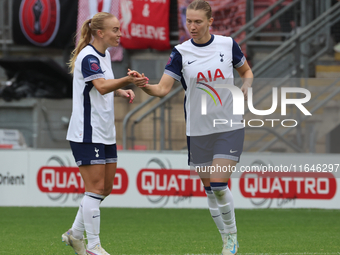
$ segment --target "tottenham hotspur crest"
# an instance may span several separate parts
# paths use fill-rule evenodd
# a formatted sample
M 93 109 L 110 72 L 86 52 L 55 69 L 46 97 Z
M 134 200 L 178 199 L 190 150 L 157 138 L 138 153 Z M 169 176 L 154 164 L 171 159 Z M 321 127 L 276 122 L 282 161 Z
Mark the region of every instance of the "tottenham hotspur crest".
M 94 151 L 95 149 L 96 155 L 95 155 L 98 159 L 99 155 L 99 152 L 98 154 L 99 150 L 100 149 L 95 148 Z

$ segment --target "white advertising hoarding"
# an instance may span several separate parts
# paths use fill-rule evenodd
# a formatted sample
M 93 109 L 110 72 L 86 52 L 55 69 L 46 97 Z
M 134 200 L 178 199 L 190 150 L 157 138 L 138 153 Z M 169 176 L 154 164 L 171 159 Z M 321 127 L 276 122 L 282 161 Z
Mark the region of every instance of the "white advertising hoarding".
M 310 154 L 244 153 L 232 176 L 230 183 L 236 208 L 333 208 L 340 209 L 339 175 L 340 175 L 338 155 Z M 126 207 L 207 208 L 204 189 L 199 179 L 194 177 L 187 164 L 187 152 L 160 152 L 118 151 L 118 167 L 112 193 L 103 201 L 102 206 L 109 207 Z M 79 202 L 83 195 L 84 185 L 70 150 L 0 150 L 0 206 L 78 206 Z

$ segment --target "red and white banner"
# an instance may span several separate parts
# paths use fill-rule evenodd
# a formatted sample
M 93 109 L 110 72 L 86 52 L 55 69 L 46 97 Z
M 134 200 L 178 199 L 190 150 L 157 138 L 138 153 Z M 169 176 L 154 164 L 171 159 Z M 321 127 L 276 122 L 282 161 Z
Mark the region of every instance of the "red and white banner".
M 233 194 L 235 207 L 240 208 L 317 208 L 340 209 L 340 161 L 338 155 L 316 154 L 278 154 L 244 153 L 236 170 L 244 172 L 233 174 L 229 186 Z M 158 207 L 175 208 L 207 208 L 207 204 L 205 192 L 200 180 L 194 175 L 187 165 L 187 153 L 175 152 L 169 153 L 120 151 L 118 155 L 118 167 L 111 194 L 103 200 L 102 207 L 141 207 L 154 208 Z M 83 181 L 77 168 L 70 150 L 0 150 L 0 206 L 78 206 L 85 190 Z
M 82 194 L 85 192 L 85 188 L 84 183 L 80 174 L 78 167 L 66 167 L 44 166 L 39 169 L 37 176 L 37 185 L 40 191 L 44 193 L 78 193 Z M 128 176 L 126 172 L 123 168 L 117 168 L 112 190 L 111 194 L 124 194 L 128 187 Z
M 240 191 L 244 198 L 266 198 L 273 199 L 271 198 L 294 199 L 320 199 L 324 200 L 331 199 L 335 196 L 337 188 L 336 179 L 332 173 L 318 173 L 295 172 L 291 173 L 264 173 L 266 174 L 258 173 L 244 173 L 239 182 Z
M 170 0 L 120 0 L 121 28 L 122 35 L 121 42 L 122 46 L 127 49 L 144 49 L 151 48 L 159 50 L 165 50 L 170 49 L 169 34 L 169 22 Z
M 140 194 L 145 195 L 173 196 L 187 196 L 202 197 L 206 196 L 204 189 L 200 182 L 200 178 L 191 178 L 190 174 L 190 170 L 170 170 L 150 169 L 141 169 L 137 176 L 137 187 Z

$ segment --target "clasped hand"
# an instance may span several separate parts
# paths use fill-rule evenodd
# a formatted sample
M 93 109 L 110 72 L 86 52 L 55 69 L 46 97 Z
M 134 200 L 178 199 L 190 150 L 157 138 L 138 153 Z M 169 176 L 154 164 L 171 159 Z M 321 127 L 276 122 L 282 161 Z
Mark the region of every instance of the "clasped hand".
M 144 74 L 144 73 L 141 74 L 138 72 L 137 71 L 128 69 L 128 73 L 127 73 L 130 77 L 136 81 L 137 82 L 133 82 L 136 86 L 141 88 L 145 87 L 149 80 L 149 78 L 147 78 Z

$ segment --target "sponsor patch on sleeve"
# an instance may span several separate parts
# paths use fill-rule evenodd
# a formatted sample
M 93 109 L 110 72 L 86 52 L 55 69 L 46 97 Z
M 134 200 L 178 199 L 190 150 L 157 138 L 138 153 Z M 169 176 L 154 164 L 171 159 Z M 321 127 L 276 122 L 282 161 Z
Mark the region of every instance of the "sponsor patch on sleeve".
M 100 69 L 99 63 L 97 59 L 93 58 L 90 58 L 89 60 L 90 70 L 96 72 L 98 72 Z
M 174 55 L 173 51 L 170 55 L 170 56 L 166 65 L 170 65 L 172 62 Z

